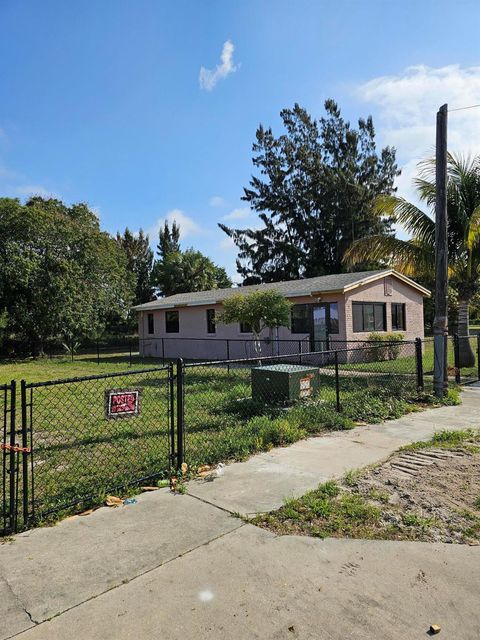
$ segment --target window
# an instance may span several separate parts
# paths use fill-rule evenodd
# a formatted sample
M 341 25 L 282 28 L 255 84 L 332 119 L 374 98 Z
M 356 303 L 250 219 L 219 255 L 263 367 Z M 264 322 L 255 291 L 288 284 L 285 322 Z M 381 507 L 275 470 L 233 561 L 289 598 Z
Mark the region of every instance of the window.
M 392 315 L 392 330 L 406 330 L 406 321 L 405 304 L 401 303 L 392 303 L 391 307 Z
M 353 328 L 353 332 L 359 332 L 386 331 L 386 307 L 385 303 L 370 303 L 352 302 Z
M 339 332 L 338 308 L 338 305 L 335 301 L 335 303 L 330 303 L 329 308 L 329 334 L 338 334 Z
M 207 309 L 206 313 L 207 321 L 207 333 L 212 334 L 216 333 L 215 314 L 215 309 Z
M 147 313 L 147 330 L 148 334 L 154 334 L 154 315 L 153 313 L 149 313 L 148 315 Z
M 179 312 L 176 310 L 172 311 L 165 311 L 165 322 L 166 326 L 165 327 L 166 333 L 179 333 Z
M 310 305 L 306 304 L 299 304 L 293 306 L 291 310 L 291 334 L 297 334 L 299 333 L 304 334 L 310 332 Z
M 240 333 L 252 333 L 252 329 L 250 324 L 241 322 L 240 325 Z
M 338 305 L 335 301 L 334 303 L 325 303 L 322 305 L 302 304 L 294 305 L 291 310 L 291 334 L 303 334 L 311 332 L 312 318 L 312 310 L 314 306 L 325 306 L 326 319 L 328 326 L 328 334 L 339 334 Z

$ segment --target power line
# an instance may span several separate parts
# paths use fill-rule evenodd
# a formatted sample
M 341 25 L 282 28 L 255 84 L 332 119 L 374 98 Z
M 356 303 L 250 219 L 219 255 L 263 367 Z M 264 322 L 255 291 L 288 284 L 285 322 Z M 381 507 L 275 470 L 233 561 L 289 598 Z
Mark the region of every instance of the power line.
M 476 108 L 480 107 L 480 104 L 477 104 L 473 105 L 465 107 L 450 109 L 447 110 L 450 112 L 451 112 Z

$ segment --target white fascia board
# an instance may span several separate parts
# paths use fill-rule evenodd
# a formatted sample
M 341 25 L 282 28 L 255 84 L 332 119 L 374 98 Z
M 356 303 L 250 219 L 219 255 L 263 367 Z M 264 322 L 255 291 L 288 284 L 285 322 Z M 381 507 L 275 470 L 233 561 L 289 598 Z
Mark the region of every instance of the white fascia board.
M 216 300 L 212 299 L 210 300 L 206 300 L 190 302 L 189 302 L 185 305 L 189 307 L 194 306 L 209 306 L 214 305 L 218 303 Z

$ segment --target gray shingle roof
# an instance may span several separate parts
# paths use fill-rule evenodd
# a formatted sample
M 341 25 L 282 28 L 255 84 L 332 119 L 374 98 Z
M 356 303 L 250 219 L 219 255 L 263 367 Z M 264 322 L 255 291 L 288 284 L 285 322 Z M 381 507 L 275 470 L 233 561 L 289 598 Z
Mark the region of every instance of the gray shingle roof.
M 191 293 L 180 293 L 137 305 L 134 309 L 138 311 L 145 311 L 151 309 L 164 309 L 175 306 L 181 306 L 212 305 L 238 293 L 246 294 L 255 291 L 266 291 L 273 289 L 282 293 L 287 297 L 306 296 L 316 293 L 328 293 L 334 291 L 345 291 L 353 285 L 358 286 L 364 282 L 381 275 L 393 275 L 398 277 L 428 295 L 430 292 L 406 277 L 390 269 L 381 269 L 377 271 L 360 271 L 356 273 L 336 273 L 326 276 L 319 276 L 315 278 L 305 278 L 301 280 L 289 280 L 282 282 L 269 282 L 262 284 L 254 284 L 243 287 L 233 287 L 226 289 L 211 289 L 207 291 L 195 291 Z
M 276 290 L 288 297 L 293 297 L 303 295 L 310 295 L 314 293 L 326 293 L 336 291 L 344 291 L 353 285 L 360 285 L 363 281 L 367 281 L 376 276 L 394 274 L 411 283 L 412 286 L 422 289 L 419 285 L 390 269 L 383 270 L 336 274 L 303 279 L 222 289 L 214 289 L 206 291 L 176 294 L 134 307 L 137 311 L 167 308 L 179 305 L 210 305 L 220 302 L 237 293 L 247 294 L 255 291 Z

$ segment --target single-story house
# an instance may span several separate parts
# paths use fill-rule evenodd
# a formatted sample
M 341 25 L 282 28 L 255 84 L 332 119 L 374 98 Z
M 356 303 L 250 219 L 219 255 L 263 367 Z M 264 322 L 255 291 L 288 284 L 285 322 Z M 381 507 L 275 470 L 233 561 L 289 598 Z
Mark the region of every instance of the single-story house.
M 235 294 L 274 289 L 280 292 L 292 303 L 291 326 L 278 328 L 276 346 L 270 345 L 271 353 L 282 354 L 324 350 L 337 344 L 339 349 L 349 341 L 363 341 L 373 332 L 399 332 L 408 340 L 424 337 L 423 298 L 430 295 L 429 291 L 404 275 L 391 269 L 335 274 L 305 279 L 172 295 L 134 307 L 138 313 L 141 354 L 145 356 L 194 359 L 215 359 L 248 357 L 254 353 L 253 338 L 249 327 L 238 324 L 223 324 L 217 320 L 222 310 L 222 301 Z M 267 330 L 262 337 L 268 338 Z

